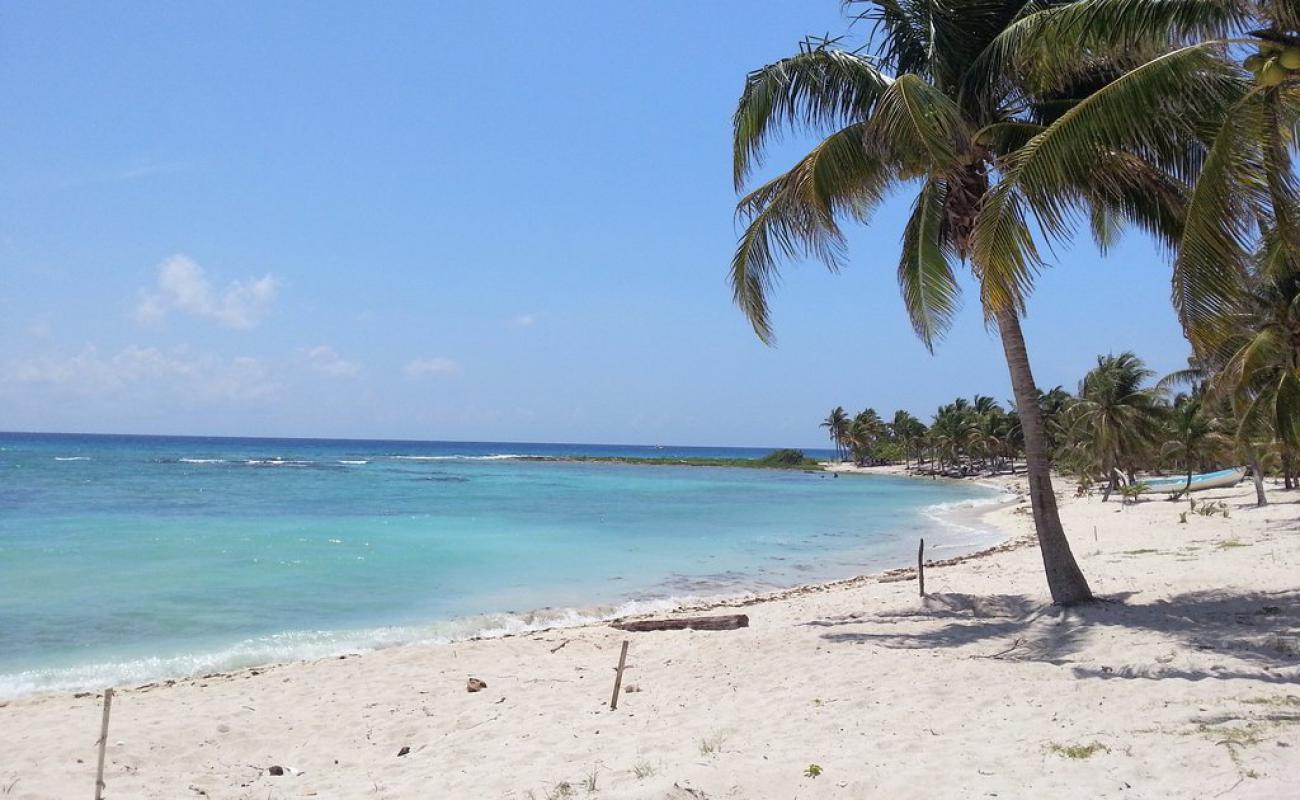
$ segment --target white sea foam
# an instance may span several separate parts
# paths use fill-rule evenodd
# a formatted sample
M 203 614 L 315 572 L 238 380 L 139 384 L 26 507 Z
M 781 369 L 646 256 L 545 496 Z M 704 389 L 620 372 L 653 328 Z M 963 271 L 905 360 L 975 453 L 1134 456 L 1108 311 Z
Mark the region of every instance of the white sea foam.
M 198 464 L 203 464 L 226 463 L 226 459 L 212 458 L 181 458 L 177 460 L 181 463 Z
M 338 463 L 344 465 L 364 465 L 370 463 L 368 460 L 339 460 Z
M 268 459 L 248 459 L 245 463 L 252 466 L 308 466 L 315 462 L 304 460 Z
M 55 461 L 87 461 L 92 460 L 91 457 L 82 456 L 64 457 L 57 457 L 53 457 Z
M 276 663 L 332 657 L 337 655 L 367 652 L 407 644 L 442 644 L 479 638 L 496 638 L 555 628 L 569 628 L 630 615 L 669 611 L 681 607 L 683 599 L 663 598 L 581 609 L 565 608 L 546 608 L 528 612 L 483 614 L 424 625 L 383 627 L 346 631 L 296 631 L 247 639 L 229 647 L 162 657 L 146 657 L 0 674 L 0 698 L 9 698 L 38 692 L 80 690 L 188 677 Z
M 1015 499 L 1015 495 L 1008 493 L 1001 493 L 993 496 L 932 504 L 921 509 L 921 513 L 927 518 L 944 528 L 949 530 L 981 537 L 979 541 L 958 543 L 950 542 L 933 545 L 933 549 L 944 549 L 977 547 L 987 544 L 990 537 L 997 534 L 988 528 L 967 524 L 971 519 L 970 512 L 983 508 L 1003 504 Z

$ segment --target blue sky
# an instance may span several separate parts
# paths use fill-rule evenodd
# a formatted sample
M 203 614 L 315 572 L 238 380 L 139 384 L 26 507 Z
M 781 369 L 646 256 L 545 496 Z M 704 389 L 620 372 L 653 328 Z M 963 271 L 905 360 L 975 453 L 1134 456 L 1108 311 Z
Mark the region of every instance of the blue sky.
M 949 339 L 931 357 L 909 331 L 894 280 L 899 234 L 911 197 L 892 198 L 869 229 L 852 231 L 849 270 L 835 277 L 816 265 L 791 264 L 774 302 L 779 347 L 762 347 L 732 304 L 724 275 L 735 241 L 729 146 L 730 118 L 745 72 L 795 51 L 804 34 L 839 33 L 846 27 L 837 2 L 672 2 L 653 3 L 167 4 L 23 2 L 0 10 L 0 375 L 0 429 L 735 445 L 821 445 L 817 423 L 831 406 L 906 408 L 925 418 L 955 394 L 1011 394 L 998 340 L 985 330 L 974 293 Z M 1025 330 L 1039 385 L 1074 385 L 1098 353 L 1134 348 L 1160 372 L 1183 366 L 1187 350 L 1170 307 L 1167 263 L 1136 233 L 1102 260 L 1088 241 L 1057 251 L 1033 298 Z M 786 166 L 806 143 L 793 139 L 772 154 L 771 166 Z

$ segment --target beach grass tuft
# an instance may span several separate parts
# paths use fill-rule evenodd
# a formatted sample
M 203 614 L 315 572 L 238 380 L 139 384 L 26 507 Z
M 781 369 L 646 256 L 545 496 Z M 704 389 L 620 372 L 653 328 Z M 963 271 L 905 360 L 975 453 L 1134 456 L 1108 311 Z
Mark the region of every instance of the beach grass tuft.
M 701 755 L 707 756 L 716 754 L 721 752 L 725 737 L 723 734 L 719 733 L 707 738 L 701 738 L 699 745 L 699 751 Z
M 1101 752 L 1110 753 L 1110 748 L 1100 742 L 1094 741 L 1087 744 L 1064 745 L 1054 742 L 1047 744 L 1045 748 L 1047 752 L 1066 758 L 1074 760 L 1085 760 Z

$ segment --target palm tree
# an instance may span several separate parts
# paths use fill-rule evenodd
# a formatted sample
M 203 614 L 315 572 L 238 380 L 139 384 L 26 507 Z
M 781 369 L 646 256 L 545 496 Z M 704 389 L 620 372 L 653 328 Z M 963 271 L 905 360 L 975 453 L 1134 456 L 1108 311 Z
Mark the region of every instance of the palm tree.
M 876 411 L 872 408 L 867 408 L 854 417 L 847 436 L 849 447 L 857 464 L 865 464 L 872 460 L 873 451 L 877 442 L 885 431 L 885 425 Z
M 1077 443 L 1096 465 L 1107 482 L 1103 502 L 1117 487 L 1119 470 L 1123 469 L 1132 477 L 1140 460 L 1152 451 L 1159 438 L 1163 411 L 1160 390 L 1143 386 L 1154 374 L 1130 351 L 1116 356 L 1098 356 L 1096 367 L 1088 373 L 1080 384 L 1079 397 L 1073 408 L 1074 422 L 1071 429 Z
M 843 460 L 844 445 L 850 422 L 847 414 L 842 406 L 836 406 L 820 426 L 828 429 L 828 434 L 833 443 L 836 454 L 838 460 Z
M 910 469 L 911 458 L 926 430 L 926 426 L 906 410 L 897 410 L 889 427 L 903 449 L 906 469 Z
M 968 261 L 980 283 L 982 307 L 1002 337 L 1021 419 L 1035 523 L 1053 600 L 1066 604 L 1091 597 L 1059 523 L 1033 381 L 1018 320 L 1039 263 L 1028 218 L 1031 214 L 1049 237 L 1068 236 L 1075 209 L 1085 209 L 1099 244 L 1111 242 L 1121 222 L 1132 222 L 1172 243 L 1180 236 L 1187 180 L 1199 165 L 1200 123 L 1222 109 L 1242 82 L 1211 46 L 1194 45 L 1167 52 L 1171 43 L 1217 29 L 1241 15 L 1220 8 L 1192 15 L 1176 1 L 1135 9 L 1135 0 L 1082 0 L 1078 3 L 1018 0 L 953 0 L 942 5 L 874 0 L 875 8 L 860 15 L 874 24 L 875 59 L 825 40 L 807 43 L 800 54 L 751 73 L 736 115 L 735 177 L 741 187 L 767 142 L 784 126 L 831 133 L 790 171 L 758 187 L 740 201 L 740 214 L 749 223 L 731 267 L 735 297 L 765 342 L 772 336 L 766 295 L 776 277 L 777 257 L 814 256 L 836 269 L 843 258 L 842 220 L 867 221 L 871 211 L 894 184 L 920 178 L 923 184 L 904 234 L 899 279 L 915 329 L 928 346 L 943 334 L 957 307 L 954 260 Z M 1163 26 L 1160 39 L 1148 31 L 1140 46 L 1102 57 L 1120 27 L 1145 30 Z M 1046 29 L 1056 33 L 1051 70 L 1034 68 L 1034 45 Z
M 1120 222 L 1132 222 L 1172 243 L 1181 231 L 1189 148 L 1197 140 L 1196 122 L 1222 105 L 1231 71 L 1208 49 L 1189 48 L 1151 58 L 1152 48 L 1135 48 L 1110 58 L 1081 57 L 1079 47 L 1067 48 L 1076 60 L 1048 73 L 1027 68 L 1021 54 L 1055 4 L 1049 0 L 950 0 L 944 3 L 878 0 L 858 17 L 873 23 L 872 54 L 842 48 L 835 40 L 809 41 L 798 54 L 749 73 L 735 116 L 734 169 L 737 188 L 742 190 L 768 143 L 786 127 L 828 135 L 787 172 L 754 188 L 739 201 L 738 213 L 747 224 L 730 268 L 734 298 L 765 343 L 773 338 L 767 295 L 777 278 L 778 258 L 813 257 L 837 270 L 845 256 L 841 221 L 867 222 L 874 207 L 898 184 L 921 185 L 903 233 L 898 278 L 914 329 L 929 348 L 946 332 L 960 301 L 954 262 L 967 262 L 979 282 L 983 311 L 1001 335 L 1023 432 L 1030 496 L 1049 589 L 1055 603 L 1070 604 L 1092 599 L 1090 589 L 1073 556 L 1056 507 L 1038 397 L 1019 321 L 1038 265 L 1028 214 L 1034 214 L 1047 234 L 1065 236 L 1075 204 L 1088 208 L 1098 242 L 1109 242 Z M 1129 10 L 1127 16 L 1159 17 L 1169 23 L 1165 44 L 1190 32 L 1169 9 Z M 1103 40 L 1118 12 L 1072 34 L 1082 42 Z M 1139 117 L 1131 113 L 1158 95 L 1162 104 Z M 1122 116 L 1128 124 L 1106 126 Z
M 1219 431 L 1216 422 L 1207 412 L 1202 399 L 1192 396 L 1182 396 L 1170 415 L 1169 434 L 1162 448 L 1163 455 L 1183 464 L 1187 478 L 1183 491 L 1174 495 L 1174 499 L 1190 492 L 1193 475 L 1197 467 L 1218 458 L 1230 449 L 1231 441 Z
M 1214 395 L 1230 397 L 1238 418 L 1237 442 L 1254 473 L 1258 504 L 1266 504 L 1260 461 L 1261 440 L 1271 436 L 1281 454 L 1284 486 L 1291 489 L 1296 453 L 1300 446 L 1300 311 L 1293 304 L 1300 300 L 1300 191 L 1293 159 L 1300 140 L 1300 70 L 1285 68 L 1300 59 L 1300 5 L 1288 0 L 1256 0 L 1239 6 L 1238 31 L 1248 32 L 1253 47 L 1243 63 L 1256 77 L 1214 123 L 1212 143 L 1189 204 L 1186 225 L 1175 258 L 1174 302 L 1196 354 L 1196 367 Z
M 968 403 L 962 397 L 938 409 L 929 429 L 929 436 L 939 458 L 939 467 L 942 472 L 946 463 L 955 468 L 961 466 L 971 453 L 971 446 L 978 432 L 976 417 Z
M 1213 373 L 1209 382 L 1210 390 L 1216 394 L 1229 396 L 1238 412 L 1238 438 L 1248 450 L 1253 470 L 1258 474 L 1259 466 L 1252 445 L 1263 431 L 1271 433 L 1282 454 L 1284 485 L 1290 489 L 1295 453 L 1300 447 L 1300 273 L 1263 262 L 1241 277 L 1241 285 L 1235 292 L 1230 309 L 1231 329 L 1214 338 Z

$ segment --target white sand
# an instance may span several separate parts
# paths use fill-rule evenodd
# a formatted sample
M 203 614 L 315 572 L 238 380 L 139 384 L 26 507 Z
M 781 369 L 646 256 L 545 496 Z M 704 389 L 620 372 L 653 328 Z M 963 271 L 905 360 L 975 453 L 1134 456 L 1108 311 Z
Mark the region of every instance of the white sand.
M 751 627 L 740 631 L 627 634 L 602 626 L 451 645 L 401 647 L 361 656 L 285 665 L 116 694 L 108 752 L 108 798 L 698 798 L 1104 798 L 1300 798 L 1300 496 L 1276 491 L 1267 509 L 1250 508 L 1254 491 L 1245 486 L 1203 493 L 1229 505 L 1231 517 L 1177 519 L 1181 505 L 1154 499 L 1126 509 L 1062 492 L 1067 530 L 1095 591 L 1113 601 L 1068 612 L 1048 606 L 1037 549 L 1027 546 L 927 572 L 928 600 L 919 600 L 915 581 L 859 580 L 748 605 Z M 91 797 L 100 700 L 56 694 L 16 700 L 0 708 L 0 799 Z M 615 713 L 607 708 L 620 640 L 631 640 L 627 689 Z M 1023 507 L 995 511 L 991 519 L 1020 538 L 1032 528 Z M 1069 758 L 1056 747 L 1098 745 L 1088 758 Z M 486 691 L 466 693 L 469 675 L 487 681 Z M 281 777 L 267 774 L 271 764 L 292 768 Z M 822 767 L 820 777 L 804 776 L 811 763 Z

